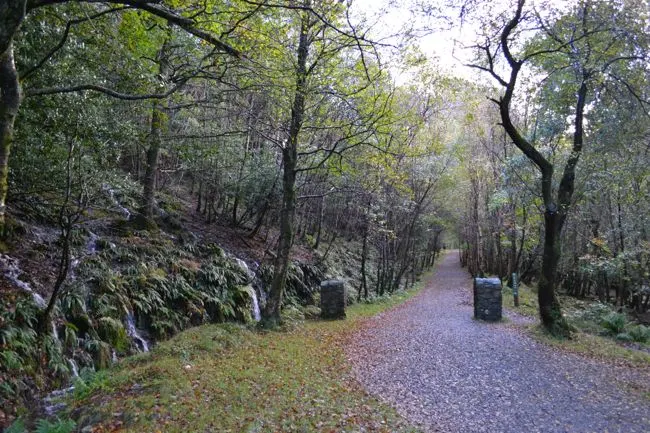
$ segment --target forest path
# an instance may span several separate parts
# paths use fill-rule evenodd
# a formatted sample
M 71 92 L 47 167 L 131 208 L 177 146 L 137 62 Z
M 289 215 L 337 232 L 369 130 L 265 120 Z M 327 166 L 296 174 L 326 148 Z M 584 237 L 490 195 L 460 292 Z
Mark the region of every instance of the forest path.
M 403 416 L 430 432 L 610 432 L 650 432 L 650 398 L 641 391 L 650 389 L 650 373 L 625 367 L 615 366 L 548 347 L 535 341 L 524 334 L 514 320 L 492 324 L 472 320 L 471 278 L 460 266 L 457 253 L 449 253 L 442 260 L 435 275 L 420 294 L 401 306 L 372 318 L 351 339 L 347 351 L 356 377 L 368 391 L 395 406 Z

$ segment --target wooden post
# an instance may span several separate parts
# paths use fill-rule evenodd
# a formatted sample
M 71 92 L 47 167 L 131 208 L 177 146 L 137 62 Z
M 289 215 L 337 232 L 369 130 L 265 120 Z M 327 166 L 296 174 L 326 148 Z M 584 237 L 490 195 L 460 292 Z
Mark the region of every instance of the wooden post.
M 518 282 L 518 278 L 517 273 L 513 273 L 512 276 L 512 288 L 513 292 L 514 304 L 515 307 L 519 307 L 519 303 Z

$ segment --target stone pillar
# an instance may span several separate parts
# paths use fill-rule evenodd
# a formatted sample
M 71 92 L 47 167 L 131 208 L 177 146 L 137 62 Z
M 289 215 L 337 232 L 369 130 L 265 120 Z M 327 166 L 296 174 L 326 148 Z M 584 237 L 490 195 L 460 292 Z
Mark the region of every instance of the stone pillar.
M 497 321 L 502 319 L 502 290 L 500 278 L 475 278 L 473 291 L 474 297 L 474 318 L 487 321 Z
M 321 317 L 325 319 L 342 319 L 346 317 L 345 309 L 346 305 L 346 293 L 344 281 L 340 280 L 327 280 L 322 282 L 320 287 L 321 297 L 320 305 L 321 309 Z

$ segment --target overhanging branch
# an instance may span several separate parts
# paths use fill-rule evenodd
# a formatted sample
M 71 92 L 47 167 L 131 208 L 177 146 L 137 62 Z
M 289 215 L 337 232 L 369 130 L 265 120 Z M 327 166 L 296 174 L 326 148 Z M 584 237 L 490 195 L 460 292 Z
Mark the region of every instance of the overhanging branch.
M 183 80 L 167 91 L 162 93 L 138 94 L 140 95 L 122 93 L 106 87 L 90 84 L 85 84 L 73 86 L 37 89 L 28 89 L 24 92 L 26 97 L 30 97 L 70 93 L 92 91 L 102 93 L 115 98 L 123 100 L 130 100 L 165 99 L 178 90 L 185 84 L 186 80 Z
M 192 18 L 187 18 L 164 6 L 162 0 L 78 0 L 78 2 L 90 3 L 113 4 L 127 5 L 133 8 L 145 11 L 153 15 L 166 20 L 170 23 L 179 27 L 191 34 L 209 43 L 220 50 L 235 57 L 242 57 L 242 53 L 238 50 L 210 33 L 198 27 L 199 24 Z M 67 3 L 71 0 L 27 0 L 27 10 L 31 10 L 50 5 Z

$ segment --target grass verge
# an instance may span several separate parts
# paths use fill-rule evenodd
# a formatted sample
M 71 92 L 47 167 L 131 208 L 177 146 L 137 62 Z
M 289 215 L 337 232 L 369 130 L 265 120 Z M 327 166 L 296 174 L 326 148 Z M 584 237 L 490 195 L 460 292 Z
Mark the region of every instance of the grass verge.
M 361 431 L 384 432 L 418 432 L 390 407 L 365 393 L 352 377 L 344 356 L 343 341 L 364 319 L 402 303 L 414 296 L 432 275 L 427 275 L 416 288 L 373 303 L 360 303 L 347 309 L 348 319 L 343 321 L 311 321 L 286 332 L 260 332 L 232 324 L 203 326 L 188 330 L 159 345 L 150 353 L 126 359 L 116 368 L 97 374 L 85 384 L 78 384 L 70 416 L 77 420 L 77 425 L 93 432 L 123 431 L 128 432 L 353 432 Z
M 566 317 L 572 327 L 576 330 L 573 334 L 571 339 L 558 338 L 551 335 L 538 325 L 528 327 L 531 336 L 542 343 L 568 351 L 615 364 L 625 365 L 638 368 L 650 368 L 650 355 L 647 351 L 626 347 L 625 343 L 617 341 L 610 336 L 606 335 L 600 322 L 609 310 L 596 301 L 580 300 L 562 295 L 560 300 Z M 504 287 L 504 306 L 513 311 L 526 316 L 538 317 L 538 306 L 537 293 L 530 287 L 523 285 L 519 287 L 520 307 L 514 307 L 512 303 L 512 289 Z M 639 344 L 638 346 L 643 347 L 648 345 Z
M 623 346 L 619 344 L 610 338 L 602 336 L 590 334 L 579 330 L 573 334 L 571 339 L 562 339 L 552 336 L 540 326 L 531 327 L 531 334 L 535 339 L 553 347 L 557 347 L 570 352 L 585 355 L 591 358 L 599 359 L 607 362 L 611 364 L 624 365 L 637 368 L 650 368 L 650 354 L 644 351 L 631 349 Z

